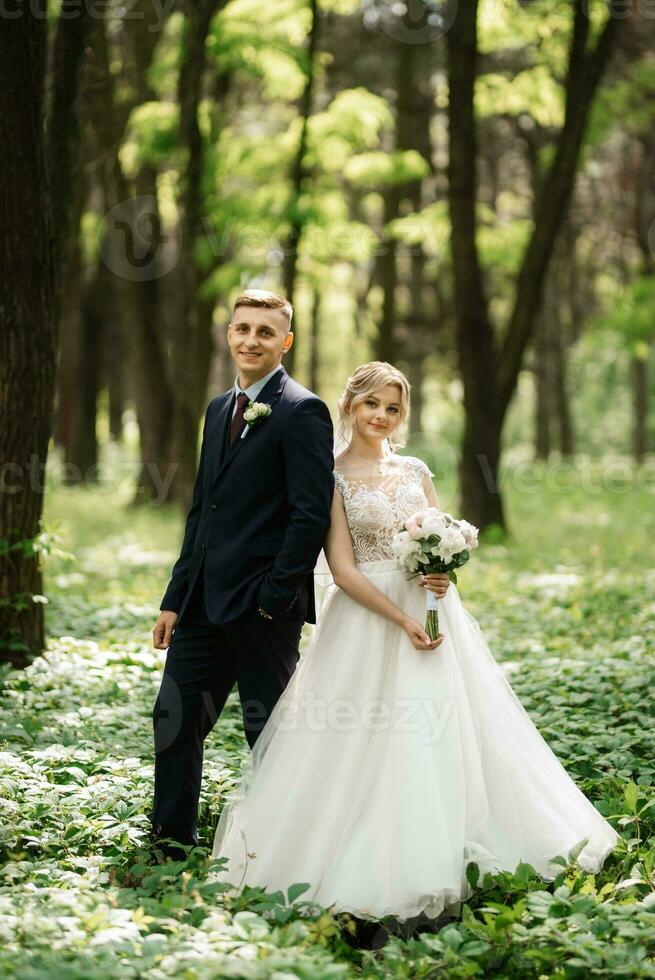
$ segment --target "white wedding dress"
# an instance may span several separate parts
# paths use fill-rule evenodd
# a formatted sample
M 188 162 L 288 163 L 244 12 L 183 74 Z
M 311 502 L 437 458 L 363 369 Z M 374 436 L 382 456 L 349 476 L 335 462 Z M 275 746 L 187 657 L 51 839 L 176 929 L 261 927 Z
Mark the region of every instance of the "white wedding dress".
M 214 840 L 213 856 L 229 859 L 217 877 L 239 889 L 245 884 L 286 891 L 292 883 L 310 883 L 302 898 L 365 918 L 430 916 L 455 909 L 472 893 L 465 874 L 467 862 L 476 861 L 482 871 L 514 870 L 521 860 L 551 881 L 562 868 L 549 862 L 588 838 L 577 859 L 581 867 L 596 872 L 620 838 L 580 790 L 540 734 L 493 657 L 476 620 L 465 609 L 453 583 L 439 604 L 440 629 L 446 639 L 435 651 L 416 651 L 403 629 L 359 604 L 334 585 L 329 588 L 311 642 L 259 737 L 234 792 L 223 808 Z M 343 497 L 358 568 L 384 593 L 421 623 L 425 620 L 425 591 L 398 566 L 390 549 L 392 537 L 410 514 L 427 506 L 425 487 L 432 474 L 420 459 L 402 456 L 394 477 L 367 484 L 335 472 L 336 487 Z M 475 556 L 468 574 L 475 574 Z

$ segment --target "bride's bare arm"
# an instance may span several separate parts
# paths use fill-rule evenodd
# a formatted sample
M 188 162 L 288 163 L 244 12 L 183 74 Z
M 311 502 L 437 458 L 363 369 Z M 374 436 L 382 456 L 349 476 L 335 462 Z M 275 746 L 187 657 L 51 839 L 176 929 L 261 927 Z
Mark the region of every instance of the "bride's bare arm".
M 434 649 L 442 640 L 437 640 L 432 643 L 422 626 L 380 591 L 356 566 L 344 505 L 340 492 L 335 488 L 331 510 L 331 525 L 324 544 L 324 550 L 335 584 L 357 602 L 371 610 L 387 618 L 404 629 L 417 649 Z
M 436 494 L 435 488 L 429 473 L 426 473 L 423 481 L 425 494 L 430 507 L 435 507 L 441 511 Z

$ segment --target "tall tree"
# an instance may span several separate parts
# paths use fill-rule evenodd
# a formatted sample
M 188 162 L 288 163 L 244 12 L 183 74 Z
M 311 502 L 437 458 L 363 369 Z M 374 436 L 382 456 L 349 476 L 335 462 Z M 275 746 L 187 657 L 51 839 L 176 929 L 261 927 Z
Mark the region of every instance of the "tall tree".
M 134 17 L 126 18 L 113 38 L 113 48 L 105 19 L 94 19 L 87 95 L 93 178 L 107 219 L 100 260 L 110 266 L 118 314 L 109 328 L 120 342 L 128 368 L 124 377 L 134 396 L 140 436 L 140 468 L 136 482 L 134 503 L 148 502 L 163 493 L 160 481 L 171 459 L 170 419 L 173 397 L 166 347 L 162 282 L 160 220 L 157 196 L 157 168 L 144 160 L 132 181 L 126 176 L 120 155 L 131 114 L 139 105 L 156 99 L 147 77 L 162 33 L 153 28 L 154 10 L 147 0 L 137 0 Z M 124 68 L 119 81 L 111 70 L 111 61 L 120 58 Z
M 570 343 L 570 327 L 565 321 L 565 274 L 567 265 L 575 265 L 575 240 L 569 233 L 562 244 L 567 248 L 559 248 L 551 264 L 544 286 L 542 303 L 538 312 L 533 334 L 533 369 L 535 381 L 535 457 L 546 461 L 551 451 L 556 447 L 567 457 L 574 452 L 574 437 L 567 385 L 567 349 Z
M 536 192 L 533 229 L 518 274 L 514 304 L 503 338 L 499 343 L 491 316 L 476 239 L 477 163 L 478 156 L 474 101 L 475 82 L 478 69 L 478 0 L 462 0 L 447 36 L 449 87 L 449 156 L 448 173 L 457 347 L 464 389 L 465 421 L 460 464 L 461 505 L 468 518 L 482 528 L 495 524 L 506 527 L 503 503 L 498 482 L 502 428 L 541 301 L 542 289 L 556 237 L 566 213 L 592 102 L 611 55 L 622 20 L 610 14 L 596 42 L 590 43 L 590 21 L 584 0 L 572 0 L 573 19 L 565 85 L 565 113 L 551 165 Z
M 394 363 L 400 358 L 407 363 L 411 362 L 412 386 L 416 395 L 412 415 L 415 424 L 420 421 L 419 399 L 422 357 L 419 351 L 426 339 L 422 329 L 422 291 L 425 257 L 421 242 L 416 242 L 409 246 L 410 266 L 408 278 L 409 302 L 404 310 L 398 303 L 400 245 L 393 224 L 401 216 L 403 203 L 410 202 L 413 213 L 421 210 L 423 172 L 413 175 L 390 183 L 383 191 L 383 231 L 377 265 L 377 279 L 382 289 L 382 302 L 375 348 L 377 359 Z M 428 172 L 431 157 L 429 127 L 433 98 L 424 92 L 426 51 L 425 46 L 408 44 L 405 40 L 395 40 L 391 53 L 394 59 L 395 123 L 394 143 L 396 151 L 413 151 L 421 156 Z M 427 22 L 427 10 L 423 10 L 417 22 L 417 29 Z
M 57 21 L 54 40 L 50 54 L 46 113 L 47 125 L 47 161 L 53 222 L 56 287 L 64 269 L 70 237 L 74 183 L 69 177 L 77 165 L 80 140 L 79 109 L 78 99 L 83 53 L 91 22 L 89 7 L 74 0 L 62 0 L 60 15 Z M 56 309 L 59 304 L 59 289 L 55 288 Z
M 291 172 L 290 215 L 290 226 L 288 234 L 282 243 L 283 259 L 283 287 L 285 296 L 293 306 L 295 300 L 298 258 L 304 223 L 302 211 L 302 195 L 307 176 L 305 158 L 307 150 L 309 120 L 311 116 L 315 81 L 316 59 L 319 31 L 319 16 L 317 0 L 309 0 L 310 24 L 308 39 L 305 83 L 300 105 L 301 125 L 300 134 Z M 285 367 L 292 373 L 296 360 L 298 337 L 294 337 L 294 344 L 285 357 Z
M 175 394 L 173 405 L 173 460 L 178 467 L 173 484 L 173 496 L 185 507 L 190 506 L 195 477 L 199 421 L 203 411 L 208 378 L 212 342 L 211 335 L 212 301 L 201 305 L 198 293 L 201 276 L 195 253 L 204 215 L 203 173 L 205 157 L 205 143 L 199 126 L 198 113 L 207 67 L 205 48 L 211 21 L 216 14 L 226 6 L 227 0 L 189 0 L 185 7 L 186 24 L 183 40 L 183 52 L 178 81 L 179 127 L 179 141 L 183 164 L 180 176 L 181 192 L 178 201 L 180 216 L 180 252 L 177 265 L 177 329 L 173 335 Z
M 52 421 L 57 337 L 57 285 L 67 222 L 67 196 L 58 167 L 66 168 L 73 156 L 75 96 L 82 45 L 80 40 L 87 14 L 77 8 L 72 18 L 64 2 L 57 29 L 50 89 L 50 124 L 46 127 L 47 16 L 45 0 L 35 0 L 15 19 L 8 21 L 0 35 L 0 137 L 5 163 L 0 195 L 3 271 L 0 284 L 0 451 L 3 484 L 0 496 L 0 659 L 23 667 L 41 653 L 45 644 L 40 554 L 36 544 L 43 507 L 44 473 Z M 53 207 L 48 166 L 52 166 L 53 190 L 60 195 Z M 53 209 L 60 227 L 53 222 Z
M 655 281 L 655 261 L 652 235 L 655 228 L 655 123 L 651 120 L 648 130 L 643 133 L 639 141 L 640 150 L 638 170 L 635 183 L 635 202 L 634 211 L 635 233 L 641 259 L 641 275 L 646 286 L 645 295 L 653 297 Z M 639 343 L 635 345 L 631 363 L 631 372 L 633 391 L 633 427 L 632 444 L 633 456 L 637 462 L 642 462 L 649 448 L 648 423 L 650 394 L 649 389 L 649 362 L 655 336 L 655 329 L 651 326 L 651 330 L 644 330 Z

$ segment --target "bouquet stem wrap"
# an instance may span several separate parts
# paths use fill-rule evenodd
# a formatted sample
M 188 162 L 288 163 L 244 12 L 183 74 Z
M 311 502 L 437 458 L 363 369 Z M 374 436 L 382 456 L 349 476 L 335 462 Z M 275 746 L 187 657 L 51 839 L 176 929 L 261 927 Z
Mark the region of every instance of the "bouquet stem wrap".
M 439 624 L 438 605 L 439 601 L 436 595 L 429 590 L 426 590 L 426 605 L 427 613 L 425 626 L 425 630 L 432 642 L 439 637 Z

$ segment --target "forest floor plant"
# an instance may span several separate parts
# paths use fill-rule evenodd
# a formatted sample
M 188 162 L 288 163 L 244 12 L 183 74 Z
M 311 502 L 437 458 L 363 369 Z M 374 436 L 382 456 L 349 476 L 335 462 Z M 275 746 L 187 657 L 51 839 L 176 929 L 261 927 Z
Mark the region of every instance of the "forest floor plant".
M 211 846 L 221 803 L 237 779 L 247 750 L 235 694 L 207 741 L 199 826 L 201 845 L 180 862 L 152 863 L 148 842 L 153 773 L 151 715 L 165 655 L 151 647 L 150 633 L 179 539 L 179 515 L 162 508 L 124 509 L 125 495 L 93 492 L 52 487 L 48 497 L 48 533 L 58 540 L 46 560 L 48 653 L 22 671 L 4 667 L 0 679 L 0 774 L 2 878 L 0 885 L 0 974 L 26 980 L 121 978 L 305 977 L 522 978 L 655 977 L 655 756 L 653 752 L 655 575 L 643 542 L 653 538 L 654 511 L 644 493 L 585 495 L 574 487 L 566 497 L 545 487 L 538 496 L 506 491 L 514 534 L 507 542 L 481 543 L 474 562 L 461 573 L 459 587 L 468 610 L 478 618 L 493 652 L 537 726 L 579 785 L 622 836 L 599 875 L 589 874 L 564 856 L 556 879 L 547 883 L 525 864 L 508 873 L 480 878 L 474 864 L 467 870 L 474 891 L 457 919 L 407 933 L 384 921 L 358 937 L 353 918 L 314 906 L 299 883 L 284 894 L 249 887 L 238 893 L 212 879 Z

